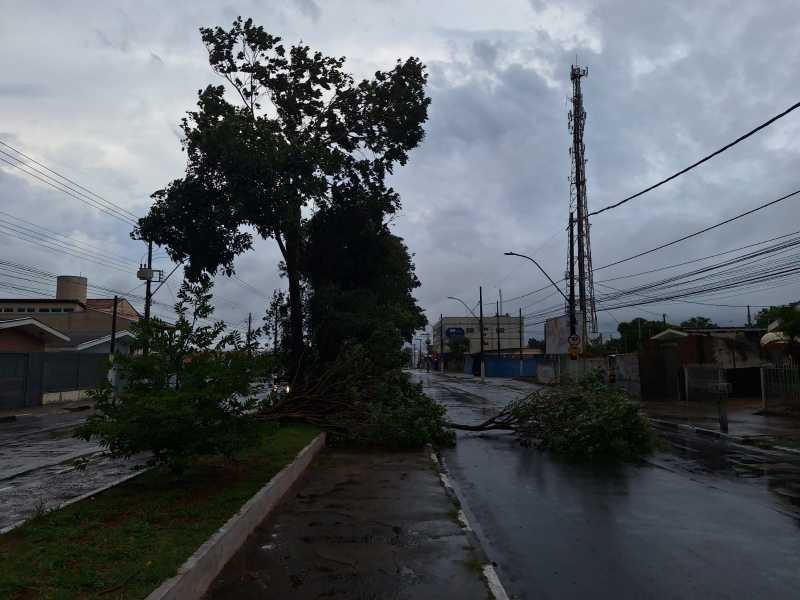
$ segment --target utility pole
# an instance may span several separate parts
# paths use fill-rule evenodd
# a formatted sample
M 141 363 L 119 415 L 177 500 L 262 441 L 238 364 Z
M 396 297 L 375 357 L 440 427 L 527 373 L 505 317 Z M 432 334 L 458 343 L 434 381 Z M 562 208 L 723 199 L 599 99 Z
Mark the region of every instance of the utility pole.
M 577 215 L 578 272 L 579 304 L 582 318 L 581 333 L 583 340 L 588 340 L 589 325 L 592 332 L 597 332 L 597 322 L 593 284 L 593 278 L 586 187 L 585 161 L 583 137 L 586 115 L 583 105 L 581 86 L 581 78 L 588 76 L 588 69 L 571 65 L 571 79 L 573 87 L 572 108 L 569 114 L 569 127 L 572 134 L 572 146 L 571 153 L 572 171 L 570 180 L 571 203 L 574 198 Z
M 499 289 L 499 312 L 502 313 L 503 309 L 503 302 L 502 291 L 503 290 Z
M 575 294 L 575 273 L 574 242 L 574 213 L 570 211 L 569 228 L 569 307 L 570 335 L 576 335 Z
M 152 269 L 152 242 L 148 241 L 147 264 L 149 275 L 146 281 L 145 297 L 144 320 L 149 323 L 151 308 L 151 291 Z
M 662 321 L 666 326 L 666 314 L 664 313 L 662 313 Z
M 751 312 L 751 308 L 749 304 L 747 307 L 747 323 L 748 327 L 751 327 L 752 325 Z
M 522 309 L 520 306 L 519 311 L 519 350 L 520 372 L 520 377 L 524 376 L 523 375 L 523 364 L 524 366 L 523 357 L 523 324 Z
M 498 361 L 499 359 L 501 350 L 500 335 L 500 315 L 499 300 L 496 304 L 496 329 L 497 345 L 497 349 Z
M 144 337 L 142 350 L 144 355 L 149 354 L 149 336 L 151 335 L 150 328 L 151 298 L 151 283 L 153 274 L 152 267 L 152 241 L 148 241 L 147 264 L 147 278 L 146 278 L 144 318 L 146 328 L 146 332 Z
M 444 373 L 445 369 L 444 368 L 444 335 L 445 331 L 444 329 L 443 314 L 440 313 L 440 372 Z
M 115 352 L 116 336 L 117 321 L 118 305 L 118 297 L 116 294 L 113 301 L 112 318 L 112 322 L 110 344 L 110 354 L 113 358 Z
M 247 343 L 247 348 L 248 356 L 252 356 L 251 335 L 252 337 L 252 314 L 251 311 L 248 315 Z
M 484 336 L 483 315 L 482 286 L 479 286 L 479 314 L 480 342 L 479 361 L 481 382 L 484 382 L 485 378 L 484 351 Z

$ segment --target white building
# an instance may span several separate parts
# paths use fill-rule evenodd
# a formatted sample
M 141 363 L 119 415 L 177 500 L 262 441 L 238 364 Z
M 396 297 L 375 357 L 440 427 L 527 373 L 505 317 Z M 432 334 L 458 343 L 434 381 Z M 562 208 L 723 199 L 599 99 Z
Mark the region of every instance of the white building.
M 464 338 L 470 343 L 466 353 L 477 353 L 480 349 L 480 335 L 479 318 L 470 316 L 461 317 L 445 317 L 433 326 L 432 352 L 440 353 L 442 347 L 441 338 L 442 327 L 444 331 L 444 353 L 448 355 L 451 351 L 449 341 Z M 521 339 L 523 347 L 527 342 L 521 334 L 524 328 L 524 320 L 507 315 L 495 316 L 484 315 L 484 351 L 488 352 L 497 351 L 499 338 L 500 350 L 519 349 Z

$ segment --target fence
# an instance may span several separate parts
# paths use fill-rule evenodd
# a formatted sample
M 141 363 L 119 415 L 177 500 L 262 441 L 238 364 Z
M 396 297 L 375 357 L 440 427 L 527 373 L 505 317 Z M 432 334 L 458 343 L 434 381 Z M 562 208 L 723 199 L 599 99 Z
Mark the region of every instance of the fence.
M 770 411 L 779 410 L 787 410 L 796 411 L 800 410 L 800 367 L 792 366 L 781 366 L 777 367 L 762 367 L 762 396 L 763 408 Z
M 552 364 L 551 360 L 542 356 L 530 357 L 524 357 L 521 366 L 519 356 L 515 354 L 499 355 L 501 356 L 487 354 L 484 354 L 484 361 L 485 375 L 488 377 L 505 377 L 510 378 L 523 376 L 524 377 L 537 377 L 539 366 L 543 364 Z M 478 359 L 476 355 L 468 355 L 464 357 L 464 365 L 463 372 L 467 374 L 473 374 L 476 367 L 475 363 Z
M 82 391 L 93 388 L 107 376 L 109 362 L 107 354 L 95 354 L 75 352 L 39 352 L 37 353 L 0 353 L 0 409 L 20 408 L 40 405 L 45 402 L 72 399 L 77 399 Z
M 692 402 L 717 401 L 721 395 L 727 395 L 731 388 L 726 376 L 726 370 L 716 365 L 707 364 L 684 365 L 685 401 Z

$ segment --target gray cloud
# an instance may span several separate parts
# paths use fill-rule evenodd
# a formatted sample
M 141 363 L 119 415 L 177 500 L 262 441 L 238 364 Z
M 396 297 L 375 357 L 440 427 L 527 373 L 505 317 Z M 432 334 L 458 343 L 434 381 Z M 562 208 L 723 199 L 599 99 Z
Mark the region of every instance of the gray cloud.
M 1 137 L 136 213 L 144 213 L 151 193 L 182 173 L 184 160 L 175 126 L 183 114 L 194 106 L 196 90 L 215 80 L 197 32 L 199 25 L 226 25 L 241 11 L 291 43 L 299 39 L 330 54 L 345 56 L 358 77 L 392 65 L 395 58 L 416 54 L 429 66 L 432 103 L 426 140 L 392 182 L 403 196 L 404 210 L 392 227 L 411 247 L 423 286 L 417 293 L 430 318 L 463 310 L 445 298 L 453 294 L 475 303 L 479 284 L 492 304 L 501 286 L 506 299 L 545 285 L 532 265 L 502 256 L 504 249 L 533 252 L 557 279 L 565 268 L 569 165 L 567 121 L 570 64 L 577 58 L 591 70 L 585 83 L 589 203 L 594 208 L 611 203 L 682 167 L 798 100 L 799 12 L 791 0 L 744 4 L 726 0 L 714 2 L 633 3 L 622 0 L 548 2 L 544 0 L 508 5 L 504 13 L 482 2 L 430 3 L 421 14 L 418 3 L 330 2 L 299 0 L 289 10 L 276 3 L 248 3 L 242 8 L 201 1 L 188 7 L 147 3 L 131 5 L 124 13 L 101 2 L 48 10 L 33 3 L 17 3 L 0 26 L 4 133 Z M 592 242 L 596 267 L 673 238 L 795 189 L 800 116 L 792 115 L 749 141 L 682 178 L 619 209 L 592 219 Z M 127 228 L 7 168 L 0 168 L 2 210 L 139 260 L 143 246 L 129 240 Z M 597 274 L 599 280 L 685 260 L 791 231 L 800 220 L 797 201 L 790 201 L 691 241 Z M 81 270 L 100 284 L 127 290 L 138 284 L 134 277 L 2 237 L 5 257 L 56 272 Z M 269 240 L 238 261 L 242 278 L 266 292 L 284 285 L 277 272 L 278 254 Z M 233 323 L 264 309 L 260 295 L 232 280 L 219 280 L 220 315 Z M 744 320 L 744 310 L 671 303 L 615 312 L 618 320 L 666 312 L 675 321 L 701 312 L 723 323 Z M 800 286 L 793 285 L 730 298 L 730 303 L 768 304 L 798 298 Z M 559 303 L 548 291 L 507 303 L 506 310 L 534 312 Z M 41 40 L 32 48 L 20 23 L 37 21 Z M 613 317 L 602 314 L 601 330 L 615 330 Z

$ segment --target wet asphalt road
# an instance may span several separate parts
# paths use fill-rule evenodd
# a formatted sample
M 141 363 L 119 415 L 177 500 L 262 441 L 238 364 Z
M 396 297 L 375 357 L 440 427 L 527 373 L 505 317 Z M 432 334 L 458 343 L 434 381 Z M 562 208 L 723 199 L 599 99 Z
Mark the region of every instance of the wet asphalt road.
M 510 596 L 517 598 L 796 598 L 800 593 L 800 457 L 749 453 L 691 434 L 670 434 L 671 449 L 655 455 L 649 464 L 606 467 L 566 464 L 541 451 L 520 446 L 512 435 L 460 432 L 457 447 L 442 453 L 452 479 L 465 502 L 467 513 Z M 475 423 L 530 388 L 516 381 L 478 383 L 416 372 L 429 395 L 446 405 L 452 421 Z
M 21 416 L 15 421 L 0 424 L 0 531 L 33 516 L 38 512 L 55 508 L 68 501 L 99 489 L 133 473 L 145 463 L 145 457 L 135 457 L 130 460 L 114 459 L 108 456 L 99 444 L 72 438 L 73 430 L 86 419 L 86 413 L 57 413 L 41 415 Z M 86 462 L 83 469 L 78 468 L 79 462 Z

